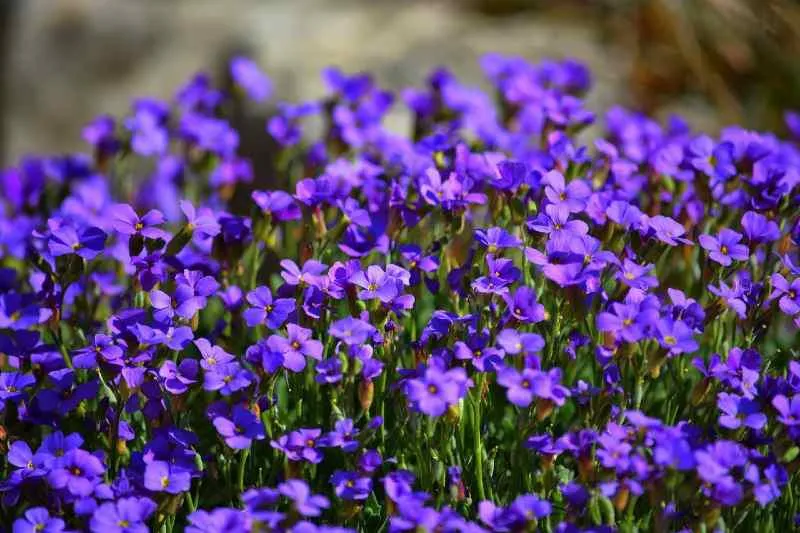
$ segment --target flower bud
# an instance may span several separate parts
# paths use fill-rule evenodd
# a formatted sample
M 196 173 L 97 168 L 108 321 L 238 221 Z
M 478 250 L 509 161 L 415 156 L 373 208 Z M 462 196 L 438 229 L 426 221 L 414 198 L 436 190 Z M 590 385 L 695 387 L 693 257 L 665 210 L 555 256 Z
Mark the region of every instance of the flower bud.
M 552 401 L 544 399 L 539 398 L 536 402 L 536 418 L 540 422 L 546 418 L 552 413 L 554 409 L 554 405 Z
M 171 239 L 167 245 L 166 252 L 167 255 L 176 255 L 191 241 L 193 234 L 193 228 L 188 224 L 183 226 L 175 236 Z
M 131 257 L 137 257 L 142 250 L 144 246 L 144 240 L 141 234 L 135 234 L 130 237 L 129 241 L 128 246 L 129 253 Z
M 458 402 L 450 405 L 447 410 L 445 414 L 446 420 L 452 424 L 457 425 L 460 421 L 462 413 L 462 406 L 463 400 Z
M 696 383 L 691 393 L 691 399 L 692 405 L 698 405 L 702 402 L 709 390 L 711 386 L 711 382 L 709 378 L 704 378 Z
M 617 511 L 621 513 L 627 506 L 629 500 L 630 494 L 630 489 L 626 486 L 622 485 L 618 490 L 613 501 L 614 507 Z
M 358 396 L 360 405 L 363 410 L 366 411 L 369 409 L 373 402 L 374 396 L 374 383 L 370 380 L 364 380 L 359 383 L 358 390 Z
M 116 447 L 117 453 L 120 457 L 126 457 L 129 455 L 129 451 L 127 447 L 127 442 L 123 439 L 117 439 L 116 443 Z

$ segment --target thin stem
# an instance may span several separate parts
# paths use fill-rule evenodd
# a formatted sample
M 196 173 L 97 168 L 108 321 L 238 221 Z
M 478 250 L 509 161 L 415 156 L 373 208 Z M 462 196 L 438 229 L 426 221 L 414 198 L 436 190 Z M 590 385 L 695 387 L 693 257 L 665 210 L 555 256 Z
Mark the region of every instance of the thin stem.
M 480 423 L 481 416 L 480 411 L 480 392 L 479 390 L 473 403 L 472 401 L 472 417 L 473 441 L 475 460 L 475 470 L 477 495 L 480 500 L 485 500 L 485 493 L 483 475 L 483 451 L 481 438 Z
M 238 473 L 238 485 L 239 491 L 241 494 L 244 490 L 244 479 L 247 460 L 249 456 L 250 452 L 250 448 L 246 448 L 242 453 L 239 464 Z

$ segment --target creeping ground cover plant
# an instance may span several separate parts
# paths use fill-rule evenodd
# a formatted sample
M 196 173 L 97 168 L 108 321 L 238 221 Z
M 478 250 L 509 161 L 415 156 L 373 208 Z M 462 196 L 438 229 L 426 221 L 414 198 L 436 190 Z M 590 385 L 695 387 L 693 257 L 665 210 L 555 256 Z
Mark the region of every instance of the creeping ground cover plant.
M 235 117 L 271 97 L 271 83 L 252 60 L 237 57 L 220 87 L 203 73 L 189 80 L 170 100 L 137 99 L 126 117 L 100 116 L 85 127 L 86 154 L 26 157 L 0 175 L 0 531 L 25 532 L 477 532 L 791 531 L 800 510 L 800 144 L 733 126 L 714 137 L 694 132 L 677 116 L 665 124 L 617 107 L 598 120 L 581 99 L 591 84 L 588 70 L 574 61 L 531 63 L 490 54 L 482 62 L 491 93 L 463 85 L 445 68 L 432 73 L 422 88 L 385 92 L 367 75 L 324 70 L 325 94 L 319 101 L 277 103 L 261 137 L 269 177 L 242 155 Z M 410 116 L 410 131 L 398 134 L 381 125 L 389 111 Z

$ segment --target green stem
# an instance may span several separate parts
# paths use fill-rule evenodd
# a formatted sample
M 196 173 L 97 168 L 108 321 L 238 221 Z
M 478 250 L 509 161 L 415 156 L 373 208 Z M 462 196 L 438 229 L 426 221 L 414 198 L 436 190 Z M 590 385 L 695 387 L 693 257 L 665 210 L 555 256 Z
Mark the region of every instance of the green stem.
M 250 448 L 246 448 L 242 453 L 239 464 L 238 475 L 238 483 L 239 493 L 244 492 L 244 480 L 246 463 L 250 453 Z
M 473 442 L 476 468 L 475 469 L 477 495 L 480 501 L 485 499 L 485 493 L 483 475 L 483 451 L 481 438 L 480 423 L 481 416 L 480 413 L 480 392 L 479 390 L 473 403 L 472 401 L 472 416 Z

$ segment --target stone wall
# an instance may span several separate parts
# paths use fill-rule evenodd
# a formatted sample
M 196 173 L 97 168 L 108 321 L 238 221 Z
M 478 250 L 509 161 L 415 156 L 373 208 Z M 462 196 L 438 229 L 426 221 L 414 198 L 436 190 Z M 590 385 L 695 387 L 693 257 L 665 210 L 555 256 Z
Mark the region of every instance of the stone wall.
M 476 59 L 488 51 L 522 55 L 533 60 L 571 56 L 587 62 L 596 76 L 596 87 L 589 100 L 598 111 L 626 98 L 626 76 L 632 56 L 629 50 L 611 45 L 600 38 L 597 21 L 587 16 L 558 17 L 533 10 L 509 17 L 489 17 L 464 8 L 460 2 L 360 0 L 18 0 L 7 42 L 2 123 L 4 138 L 0 155 L 6 164 L 26 153 L 80 149 L 79 127 L 100 112 L 123 112 L 133 97 L 143 95 L 166 97 L 195 70 L 217 68 L 232 50 L 245 50 L 258 60 L 274 80 L 280 99 L 310 98 L 321 93 L 319 69 L 332 63 L 346 70 L 374 71 L 380 83 L 392 89 L 419 83 L 432 67 L 445 64 L 468 82 L 483 83 Z

